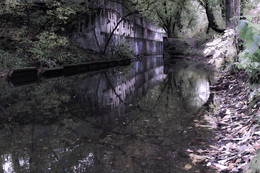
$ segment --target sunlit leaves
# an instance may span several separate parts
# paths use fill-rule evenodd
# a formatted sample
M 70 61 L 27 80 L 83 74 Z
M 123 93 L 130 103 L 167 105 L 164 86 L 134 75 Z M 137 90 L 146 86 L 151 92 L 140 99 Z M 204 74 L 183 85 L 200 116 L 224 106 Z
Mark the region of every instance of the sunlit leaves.
M 249 15 L 244 16 L 250 21 L 252 21 L 253 17 L 254 16 Z
M 259 45 L 257 46 L 260 46 L 260 38 L 259 34 L 255 34 L 253 37 L 255 42 Z
M 238 65 L 239 68 L 244 69 L 248 68 L 252 69 L 256 69 L 255 70 L 259 68 L 260 66 L 259 62 L 255 62 L 251 60 L 250 55 L 247 54 L 249 53 L 245 54 L 244 56 L 241 56 L 239 60 L 240 60 L 239 64 Z
M 77 12 L 77 10 L 67 5 L 63 5 L 62 3 L 57 1 L 57 2 L 52 3 L 48 5 L 50 9 L 50 10 L 47 11 L 47 14 L 51 16 L 53 18 L 57 18 L 63 22 L 65 23 L 67 19 L 68 20 L 69 20 L 71 16 L 76 14 Z
M 248 26 L 248 22 L 244 20 L 240 20 L 242 21 L 239 21 L 237 28 L 237 30 L 241 33 L 240 36 L 242 39 L 243 39 L 246 32 L 246 30 Z
M 206 44 L 206 47 L 204 51 L 204 55 L 207 56 L 212 56 L 212 61 L 217 61 L 217 59 L 226 58 L 228 58 L 231 62 L 233 59 L 233 57 L 236 51 L 233 44 L 234 40 L 235 33 L 233 29 L 227 29 L 229 30 L 225 30 L 225 34 L 223 36 L 215 38 L 213 41 Z M 218 64 L 217 66 L 219 66 Z
M 250 43 L 252 44 L 246 45 L 249 46 L 249 49 L 246 50 L 252 55 L 259 49 L 259 45 L 255 42 Z
M 238 24 L 237 29 L 238 30 L 240 34 L 240 38 L 245 41 L 245 43 L 246 49 L 244 53 L 246 52 L 250 52 L 248 53 L 253 54 L 259 49 L 260 39 L 259 33 L 260 25 L 254 24 L 250 22 L 247 20 L 240 20 Z
M 244 41 L 245 50 L 239 54 L 239 62 L 237 65 L 239 68 L 244 69 L 250 73 L 251 74 L 251 78 L 253 78 L 257 79 L 260 72 L 259 70 L 260 68 L 260 48 L 259 50 L 260 42 L 260 25 L 258 24 L 253 23 L 249 21 L 252 17 L 248 16 L 247 17 L 248 20 L 240 20 L 238 24 L 237 29 L 238 30 L 240 34 L 240 38 Z

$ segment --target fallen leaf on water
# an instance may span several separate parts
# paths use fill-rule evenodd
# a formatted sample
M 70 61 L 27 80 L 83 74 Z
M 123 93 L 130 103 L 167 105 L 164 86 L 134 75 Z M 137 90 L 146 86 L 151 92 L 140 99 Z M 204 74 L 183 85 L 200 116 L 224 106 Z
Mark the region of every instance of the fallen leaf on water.
M 161 157 L 155 157 L 155 159 L 160 160 L 164 159 Z
M 186 164 L 184 168 L 185 170 L 189 170 L 193 167 L 189 164 Z
M 204 156 L 197 155 L 192 153 L 192 154 L 189 155 L 192 160 L 192 163 L 195 164 L 199 162 L 203 161 L 207 158 Z

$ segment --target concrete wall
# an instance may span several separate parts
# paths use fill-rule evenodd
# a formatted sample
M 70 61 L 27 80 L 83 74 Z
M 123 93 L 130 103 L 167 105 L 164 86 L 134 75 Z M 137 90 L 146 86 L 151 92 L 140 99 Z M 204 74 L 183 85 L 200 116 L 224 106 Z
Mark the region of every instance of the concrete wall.
M 85 49 L 91 49 L 97 51 L 103 50 L 105 46 L 110 34 L 116 26 L 121 19 L 121 16 L 127 14 L 123 9 L 121 4 L 114 2 L 109 2 L 106 6 L 106 8 L 94 14 L 86 15 L 80 18 L 78 24 L 77 29 L 72 33 L 71 40 L 80 46 Z M 142 17 L 136 15 L 135 16 L 131 16 L 120 23 L 115 31 L 113 36 L 109 44 L 109 50 L 116 45 L 124 43 L 127 43 L 132 51 L 136 54 L 148 55 L 155 54 L 162 54 L 163 52 L 162 39 L 165 33 L 162 29 L 158 28 L 153 24 L 146 23 Z

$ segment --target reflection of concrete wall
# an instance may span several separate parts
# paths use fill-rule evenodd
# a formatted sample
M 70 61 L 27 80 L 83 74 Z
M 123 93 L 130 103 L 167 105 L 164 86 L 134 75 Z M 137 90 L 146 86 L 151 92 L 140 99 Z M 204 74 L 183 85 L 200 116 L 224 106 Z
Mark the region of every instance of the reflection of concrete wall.
M 124 105 L 121 100 L 125 101 L 129 99 L 131 100 L 131 97 L 136 97 L 137 91 L 141 89 L 144 93 L 149 87 L 154 86 L 157 81 L 163 80 L 165 76 L 163 72 L 162 58 L 158 58 L 154 57 L 148 59 L 153 59 L 149 62 L 148 60 L 140 61 L 135 62 L 133 68 L 123 74 L 113 69 L 107 71 L 106 75 L 101 73 L 91 77 L 85 79 L 79 83 L 79 91 L 81 95 L 85 98 L 88 109 L 92 109 L 95 104 L 95 112 L 99 111 L 102 115 L 105 111 L 107 115 L 113 108 L 113 111 L 120 111 L 120 109 L 124 109 Z
M 86 15 L 80 18 L 77 28 L 73 33 L 71 37 L 71 40 L 86 49 L 91 49 L 99 52 L 99 45 L 102 50 L 104 48 L 110 34 L 116 26 L 121 17 L 127 13 L 123 8 L 121 4 L 114 2 L 109 2 L 106 6 L 106 8 L 97 13 L 89 15 Z M 129 44 L 131 50 L 136 54 L 162 54 L 162 39 L 165 33 L 162 29 L 158 29 L 155 25 L 146 23 L 143 18 L 136 15 L 126 19 L 121 22 L 116 29 L 112 38 L 109 45 L 110 48 L 115 45 L 125 43 L 125 42 Z

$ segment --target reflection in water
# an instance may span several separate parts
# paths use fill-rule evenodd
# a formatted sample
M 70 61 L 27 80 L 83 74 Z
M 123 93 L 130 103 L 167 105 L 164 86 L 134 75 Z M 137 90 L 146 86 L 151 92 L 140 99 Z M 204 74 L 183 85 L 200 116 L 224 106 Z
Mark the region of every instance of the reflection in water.
M 109 69 L 100 72 L 76 76 L 64 79 L 51 80 L 37 85 L 17 88 L 10 88 L 4 83 L 0 84 L 1 90 L 6 92 L 0 93 L 0 111 L 1 115 L 0 134 L 0 172 L 120 172 L 182 172 L 181 166 L 189 159 L 183 154 L 187 146 L 195 145 L 194 136 L 201 134 L 190 126 L 193 119 L 191 108 L 196 112 L 207 100 L 209 96 L 209 71 L 202 68 L 198 65 L 191 65 L 187 62 L 181 61 L 170 67 L 167 74 L 163 73 L 164 69 L 162 59 L 153 57 L 139 61 L 128 67 L 121 67 Z
M 173 66 L 172 64 L 170 68 L 168 71 L 168 77 L 172 77 L 180 98 L 183 102 L 184 107 L 188 112 L 188 110 L 197 111 L 201 106 L 207 102 L 210 96 L 210 83 L 213 79 L 213 75 L 212 75 L 210 70 L 200 64 L 193 62 L 192 64 L 185 61 L 177 61 Z
M 161 59 L 157 58 L 152 58 L 154 62 L 146 60 L 141 62 L 141 61 L 134 63 L 134 67 L 125 71 L 119 71 L 112 69 L 96 74 L 93 76 L 84 78 L 84 79 L 79 81 L 77 87 L 77 93 L 83 100 L 86 110 L 91 110 L 89 111 L 96 114 L 96 111 L 109 113 L 112 109 L 112 114 L 122 111 L 125 109 L 125 101 L 134 99 L 134 97 L 141 97 L 145 92 L 148 88 L 154 86 L 158 81 L 162 81 L 165 76 L 162 72 L 163 68 Z

